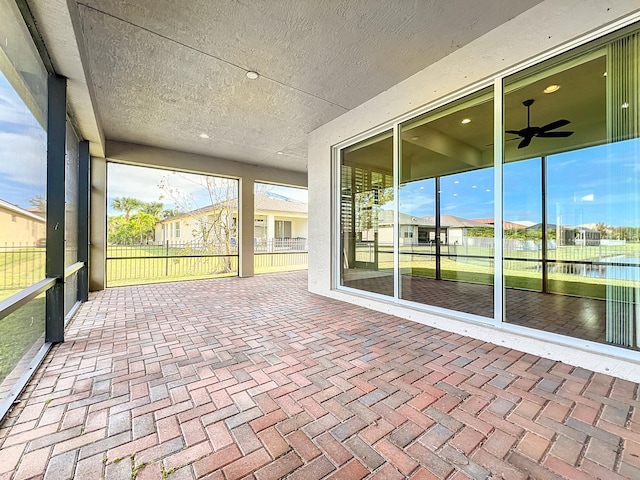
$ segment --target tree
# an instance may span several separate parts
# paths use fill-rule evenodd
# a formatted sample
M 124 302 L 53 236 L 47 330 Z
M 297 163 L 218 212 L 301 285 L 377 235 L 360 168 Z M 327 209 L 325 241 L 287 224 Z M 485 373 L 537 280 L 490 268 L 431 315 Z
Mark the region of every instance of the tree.
M 212 273 L 233 271 L 232 257 L 237 255 L 238 235 L 237 221 L 238 201 L 238 184 L 236 180 L 210 176 L 201 176 L 185 175 L 178 173 L 164 176 L 159 186 L 164 191 L 164 197 L 171 199 L 179 212 L 184 212 L 185 218 L 184 225 L 190 226 L 193 238 L 197 240 L 199 249 L 202 253 L 223 255 L 213 259 Z M 193 189 L 196 193 L 188 194 L 172 185 L 171 180 L 176 176 L 180 176 L 181 181 L 193 183 Z
M 159 218 L 163 212 L 164 206 L 162 202 L 146 202 L 148 203 L 143 203 L 140 209 L 141 212 L 151 215 L 155 217 Z
M 182 212 L 179 208 L 175 208 L 171 209 L 167 209 L 163 210 L 162 211 L 159 216 L 162 220 L 179 215 L 184 212 Z
M 43 216 L 47 215 L 46 214 L 46 202 L 45 198 L 41 195 L 35 195 L 33 198 L 29 199 L 29 203 L 32 207 L 32 211 Z
M 112 208 L 117 211 L 125 213 L 124 217 L 127 222 L 130 220 L 131 212 L 144 206 L 144 202 L 138 199 L 130 197 L 117 197 L 112 202 Z
M 144 243 L 154 239 L 155 231 L 155 225 L 159 220 L 160 215 L 163 210 L 163 204 L 159 202 L 144 202 L 138 199 L 130 197 L 115 198 L 112 203 L 113 208 L 124 213 L 124 215 L 109 217 L 107 226 L 108 240 L 112 244 Z M 133 210 L 138 211 L 132 215 Z
M 154 234 L 154 227 L 158 220 L 158 217 L 149 213 L 143 211 L 139 211 L 131 217 L 130 222 L 132 232 L 141 244 L 149 240 L 153 240 Z
M 595 225 L 595 230 L 599 232 L 601 234 L 601 238 L 606 239 L 608 236 L 609 228 L 605 223 L 601 222 L 600 222 Z
M 135 240 L 135 235 L 130 221 L 126 221 L 124 215 L 120 215 L 116 216 L 108 217 L 107 228 L 107 234 L 108 242 L 112 244 L 122 244 L 133 243 Z

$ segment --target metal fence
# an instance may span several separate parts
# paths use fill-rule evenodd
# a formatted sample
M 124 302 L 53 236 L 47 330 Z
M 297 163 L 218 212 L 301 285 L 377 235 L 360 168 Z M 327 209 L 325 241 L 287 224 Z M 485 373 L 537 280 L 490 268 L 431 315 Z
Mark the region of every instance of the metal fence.
M 254 252 L 267 252 L 290 251 L 297 251 L 304 252 L 308 251 L 308 244 L 306 238 L 284 238 L 282 239 L 278 238 L 266 239 L 256 238 L 254 241 Z
M 256 253 L 254 256 L 254 268 L 258 271 L 263 271 L 267 272 L 271 270 L 281 271 L 289 267 L 299 269 L 307 267 L 308 261 L 308 252 L 288 252 L 266 253 Z
M 237 275 L 238 271 L 238 256 L 237 245 L 234 240 L 227 245 L 208 245 L 195 241 L 188 242 L 166 242 L 162 244 L 133 244 L 111 245 L 107 246 L 107 286 L 128 285 L 175 280 Z M 258 273 L 306 268 L 308 259 L 306 239 L 272 239 L 260 241 L 256 239 L 254 243 L 255 254 L 254 259 L 254 267 Z
M 25 288 L 44 278 L 45 274 L 45 248 L 30 244 L 14 243 L 4 243 L 4 245 L 0 245 L 0 290 L 15 290 Z
M 217 246 L 205 245 L 200 242 L 166 242 L 160 245 L 148 244 L 130 244 L 108 245 L 106 261 L 107 261 L 106 280 L 107 286 L 126 285 L 174 280 L 236 275 L 238 271 L 238 262 L 237 247 L 233 245 L 221 245 Z

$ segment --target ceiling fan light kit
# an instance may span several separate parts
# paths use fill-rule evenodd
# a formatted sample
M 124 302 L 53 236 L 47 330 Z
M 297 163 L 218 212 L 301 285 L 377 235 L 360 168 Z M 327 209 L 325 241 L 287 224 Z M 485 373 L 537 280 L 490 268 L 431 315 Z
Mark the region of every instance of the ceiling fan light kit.
M 518 144 L 518 149 L 525 148 L 529 145 L 534 137 L 545 138 L 562 138 L 567 137 L 573 134 L 573 131 L 551 131 L 567 125 L 571 123 L 569 120 L 561 119 L 547 124 L 541 127 L 531 126 L 530 121 L 530 106 L 534 103 L 534 99 L 528 99 L 523 102 L 523 104 L 527 109 L 527 127 L 519 130 L 506 130 L 506 133 L 514 134 L 522 137 L 522 141 Z

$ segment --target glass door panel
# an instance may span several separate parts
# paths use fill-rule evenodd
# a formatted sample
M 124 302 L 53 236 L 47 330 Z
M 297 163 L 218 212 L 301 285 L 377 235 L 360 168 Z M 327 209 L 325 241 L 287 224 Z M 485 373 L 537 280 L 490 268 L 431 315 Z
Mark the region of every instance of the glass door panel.
M 401 125 L 400 188 L 399 192 L 400 298 L 416 302 L 493 318 L 494 195 L 493 154 L 493 89 L 485 89 L 477 94 L 423 115 Z
M 349 147 L 342 151 L 341 170 L 341 285 L 386 295 L 393 296 L 393 239 L 394 223 L 393 200 L 393 147 L 392 132 L 388 131 L 382 134 Z

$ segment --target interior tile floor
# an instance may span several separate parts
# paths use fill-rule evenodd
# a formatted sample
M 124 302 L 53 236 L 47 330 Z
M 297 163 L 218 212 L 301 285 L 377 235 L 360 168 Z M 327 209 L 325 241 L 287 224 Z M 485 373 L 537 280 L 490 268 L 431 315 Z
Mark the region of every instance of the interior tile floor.
M 93 294 L 67 329 L 67 342 L 55 346 L 0 429 L 0 480 L 129 479 L 359 479 L 535 479 L 640 478 L 640 404 L 638 384 L 465 337 L 307 293 L 306 271 L 258 276 L 115 288 Z

